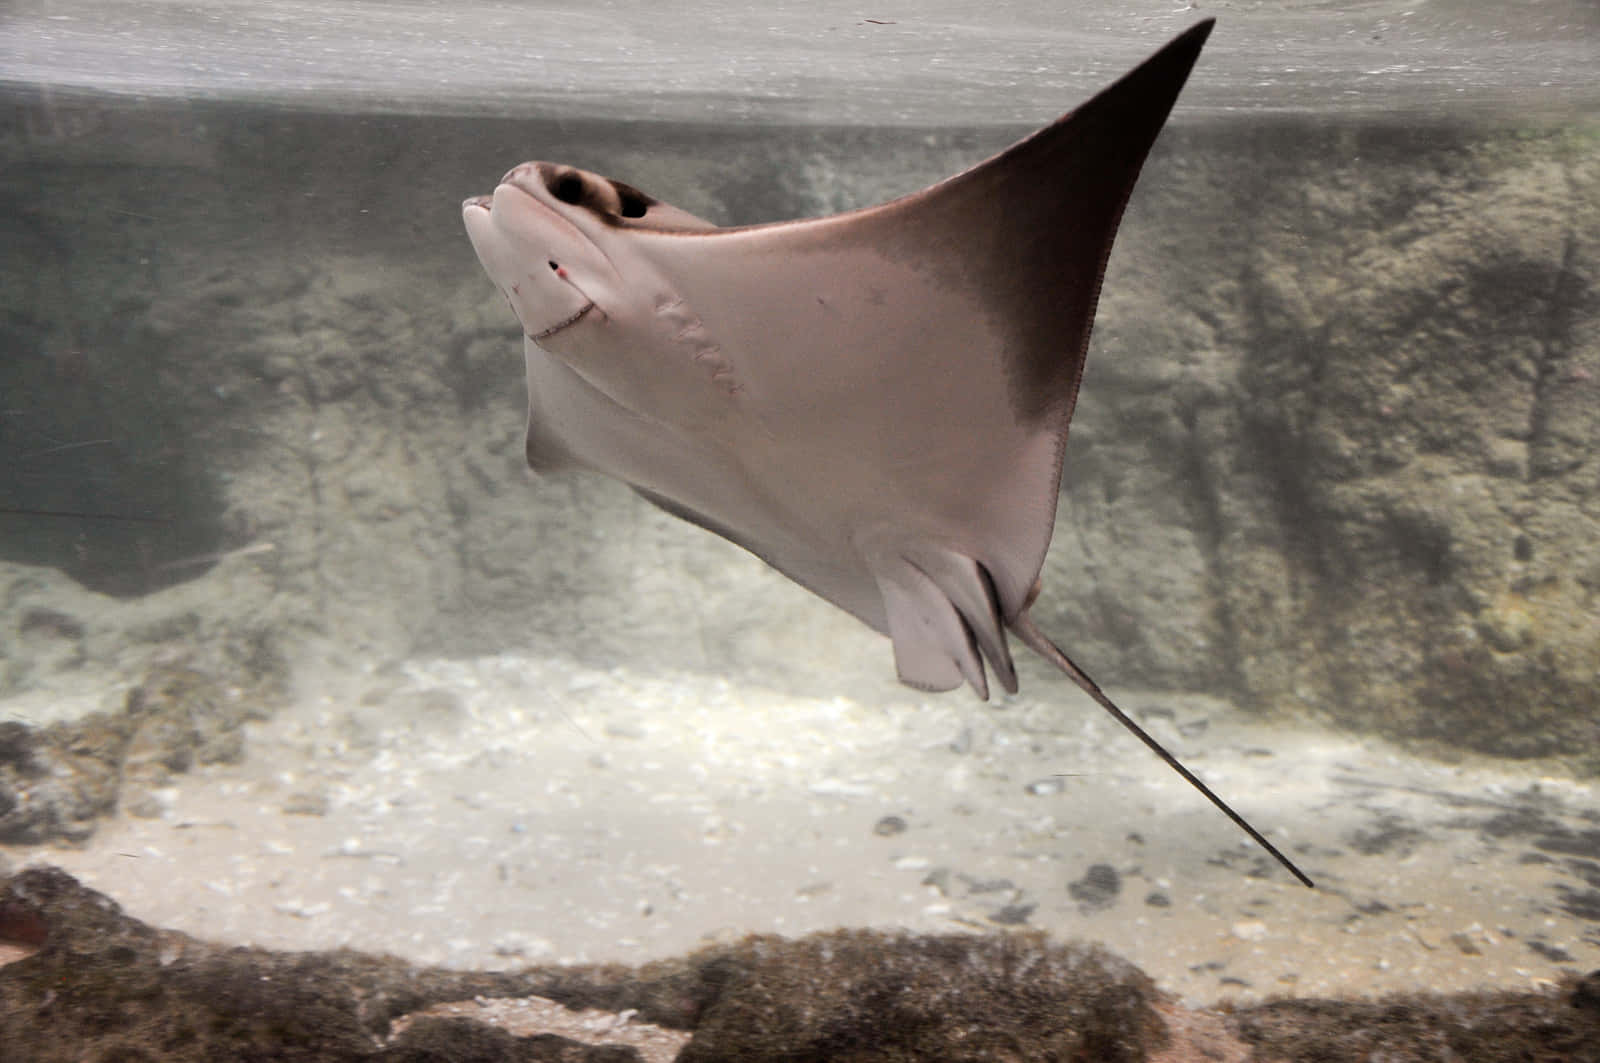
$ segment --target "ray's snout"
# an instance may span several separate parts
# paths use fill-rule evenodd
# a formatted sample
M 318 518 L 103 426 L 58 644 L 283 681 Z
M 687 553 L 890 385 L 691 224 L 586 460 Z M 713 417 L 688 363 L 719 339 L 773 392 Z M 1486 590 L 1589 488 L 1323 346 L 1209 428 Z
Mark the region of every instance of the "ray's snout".
M 469 197 L 461 202 L 464 226 L 481 264 L 504 296 L 529 338 L 539 342 L 584 318 L 594 306 L 590 293 L 600 289 L 599 276 L 606 259 L 586 236 L 532 192 L 518 184 L 502 181 L 493 194 Z M 527 171 L 532 163 L 512 171 Z
M 536 162 L 524 162 L 507 171 L 500 180 L 501 185 L 515 183 L 518 178 L 530 173 L 537 173 L 543 164 Z

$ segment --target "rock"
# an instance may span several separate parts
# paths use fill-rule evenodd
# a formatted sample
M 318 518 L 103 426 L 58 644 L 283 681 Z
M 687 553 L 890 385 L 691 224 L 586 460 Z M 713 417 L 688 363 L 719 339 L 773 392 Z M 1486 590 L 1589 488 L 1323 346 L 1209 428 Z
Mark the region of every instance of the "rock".
M 258 701 L 211 675 L 181 666 L 166 665 L 154 668 L 127 695 L 120 713 L 100 713 L 36 730 L 16 721 L 0 722 L 0 842 L 20 844 L 59 839 L 81 842 L 92 834 L 97 820 L 120 805 L 140 818 L 159 818 L 170 804 L 165 788 L 196 763 L 234 762 L 244 757 L 244 721 L 261 711 Z
M 1600 970 L 1592 971 L 1577 982 L 1573 989 L 1571 1003 L 1573 1007 L 1583 1009 L 1600 1016 Z
M 882 837 L 889 837 L 903 833 L 908 829 L 908 825 L 902 817 L 895 815 L 889 815 L 881 818 L 874 824 L 873 833 Z
M 1108 864 L 1094 864 L 1089 867 L 1082 878 L 1069 884 L 1068 889 L 1069 895 L 1079 903 L 1080 909 L 1087 913 L 1101 911 L 1114 905 L 1121 889 L 1121 875 Z
M 0 1022 L 8 1056 L 40 1063 L 119 1058 L 184 1063 L 223 1058 L 328 1061 L 470 1060 L 485 1063 L 635 1063 L 641 1050 L 607 1037 L 640 1022 L 690 1035 L 678 1063 L 771 1063 L 822 1060 L 1046 1063 L 1067 1058 L 1122 1063 L 1148 1059 L 1273 1059 L 1349 1063 L 1381 1057 L 1394 1063 L 1437 1061 L 1441 1045 L 1463 1060 L 1549 1059 L 1572 1063 L 1600 1062 L 1600 971 L 1539 992 L 1396 995 L 1376 1000 L 1278 999 L 1266 1004 L 1197 1011 L 1174 1004 L 1134 967 L 1094 946 L 1054 944 L 1035 933 L 923 936 L 872 931 L 834 931 L 792 940 L 760 935 L 643 965 L 534 966 L 515 972 L 475 972 L 415 967 L 397 959 L 345 951 L 290 953 L 222 946 L 148 926 L 59 870 L 37 867 L 0 880 Z M 541 1033 L 535 1022 L 551 1003 L 609 1013 L 609 1021 L 561 1022 Z M 521 1000 L 543 1008 L 511 1008 Z

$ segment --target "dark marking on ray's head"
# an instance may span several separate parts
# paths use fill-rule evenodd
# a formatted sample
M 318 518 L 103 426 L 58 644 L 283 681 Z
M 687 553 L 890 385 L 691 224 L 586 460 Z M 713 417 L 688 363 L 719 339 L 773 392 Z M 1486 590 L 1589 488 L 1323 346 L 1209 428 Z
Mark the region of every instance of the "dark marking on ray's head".
M 567 167 L 542 166 L 542 175 L 546 188 L 554 198 L 569 205 L 584 208 L 606 220 L 635 220 L 645 218 L 658 201 L 636 188 L 623 182 Z

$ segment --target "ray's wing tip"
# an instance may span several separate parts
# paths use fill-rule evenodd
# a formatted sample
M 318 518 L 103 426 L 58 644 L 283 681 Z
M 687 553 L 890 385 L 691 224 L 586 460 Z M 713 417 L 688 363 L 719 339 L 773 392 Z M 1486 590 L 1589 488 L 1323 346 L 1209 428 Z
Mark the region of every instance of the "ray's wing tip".
M 1182 49 L 1198 51 L 1204 44 L 1215 27 L 1217 19 L 1213 16 L 1209 16 L 1199 20 L 1170 40 L 1160 51 L 1165 51 Z
M 1167 42 L 1144 62 L 1129 72 L 1130 76 L 1138 73 L 1141 69 L 1152 66 L 1181 66 L 1184 72 L 1180 80 L 1186 80 L 1188 71 L 1193 66 L 1216 24 L 1215 17 L 1207 17 L 1197 22 Z
M 1140 81 L 1149 76 L 1158 76 L 1174 84 L 1174 96 L 1183 87 L 1215 25 L 1216 19 L 1209 17 L 1196 23 L 1168 41 L 1143 61 L 1128 71 L 1117 83 Z

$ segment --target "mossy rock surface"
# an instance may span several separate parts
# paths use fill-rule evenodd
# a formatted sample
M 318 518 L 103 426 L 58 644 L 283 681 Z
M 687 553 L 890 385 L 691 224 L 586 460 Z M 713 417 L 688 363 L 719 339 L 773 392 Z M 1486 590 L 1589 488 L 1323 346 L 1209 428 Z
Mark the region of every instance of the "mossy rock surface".
M 424 1017 L 400 1025 L 396 1020 L 442 1002 L 538 996 L 572 1008 L 602 1008 L 691 1034 L 678 1063 L 909 1063 L 913 1061 L 1031 1063 L 1173 1061 L 1195 1058 L 1327 1063 L 1383 1058 L 1390 1063 L 1498 1062 L 1587 1063 L 1600 1059 L 1600 972 L 1536 993 L 1409 994 L 1372 1001 L 1280 1000 L 1248 1008 L 1193 1013 L 1162 996 L 1144 973 L 1096 946 L 1053 944 L 1039 935 L 939 936 L 840 930 L 793 940 L 761 936 L 642 966 L 533 967 L 509 973 L 479 973 L 415 967 L 392 957 L 347 951 L 287 953 L 215 945 L 145 925 L 61 871 L 41 867 L 0 879 L 0 1014 L 5 1059 L 42 1063 L 90 1060 L 459 1061 L 463 1063 L 632 1063 L 643 1058 L 634 1047 L 540 1033 L 517 1035 L 473 1019 Z

